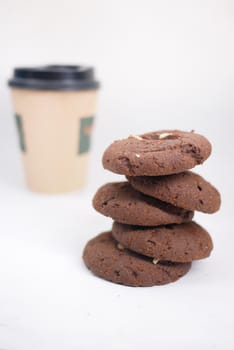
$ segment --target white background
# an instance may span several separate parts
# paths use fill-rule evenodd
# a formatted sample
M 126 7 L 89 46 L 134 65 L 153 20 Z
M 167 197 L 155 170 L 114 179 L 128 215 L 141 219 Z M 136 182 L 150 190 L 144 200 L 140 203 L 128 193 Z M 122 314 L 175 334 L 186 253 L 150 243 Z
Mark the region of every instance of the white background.
M 234 279 L 233 245 L 234 239 L 232 218 L 233 214 L 233 178 L 234 48 L 234 2 L 230 0 L 140 1 L 122 0 L 114 1 L 68 0 L 64 1 L 0 0 L 0 209 L 0 349 L 34 350 L 55 349 L 139 349 L 143 347 L 165 349 L 234 349 Z M 92 196 L 97 187 L 107 181 L 121 178 L 103 170 L 101 164 L 101 156 L 104 149 L 112 140 L 134 134 L 163 128 L 194 129 L 208 137 L 213 145 L 213 156 L 202 166 L 195 169 L 219 188 L 222 195 L 223 203 L 220 213 L 213 215 L 196 214 L 196 220 L 207 228 L 213 237 L 215 248 L 211 258 L 194 264 L 191 273 L 176 283 L 162 287 L 144 288 L 130 288 L 109 283 L 95 277 L 84 267 L 81 257 L 83 248 L 87 240 L 102 231 L 111 228 L 111 220 L 101 216 L 91 208 Z M 6 86 L 6 81 L 14 66 L 40 64 L 44 63 L 87 63 L 95 66 L 102 85 L 99 100 L 99 107 L 94 136 L 89 186 L 82 193 L 52 196 L 33 194 L 27 191 L 25 187 L 9 92 Z

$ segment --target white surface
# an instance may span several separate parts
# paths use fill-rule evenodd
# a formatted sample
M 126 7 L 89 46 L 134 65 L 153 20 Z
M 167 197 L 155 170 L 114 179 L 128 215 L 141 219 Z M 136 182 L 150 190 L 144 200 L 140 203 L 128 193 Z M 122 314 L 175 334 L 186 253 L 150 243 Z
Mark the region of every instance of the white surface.
M 132 288 L 116 285 L 94 277 L 84 266 L 81 257 L 83 247 L 88 239 L 103 229 L 109 229 L 111 221 L 98 215 L 90 206 L 91 197 L 87 194 L 52 197 L 31 194 L 26 192 L 5 187 L 1 192 L 2 211 L 1 220 L 0 264 L 1 287 L 0 292 L 0 343 L 2 349 L 120 349 L 139 349 L 143 347 L 167 349 L 181 349 L 187 346 L 191 349 L 233 349 L 233 258 L 233 231 L 226 218 L 222 213 L 206 219 L 206 226 L 212 234 L 214 240 L 215 248 L 211 258 L 194 264 L 189 274 L 176 283 L 160 287 L 144 288 Z
M 24 350 L 71 349 L 140 349 L 144 347 L 166 349 L 219 349 L 230 350 L 234 348 L 233 324 L 234 299 L 233 224 L 233 137 L 233 100 L 234 54 L 233 50 L 234 16 L 233 1 L 171 1 L 129 1 L 90 1 L 16 1 L 10 0 L 1 4 L 0 19 L 1 78 L 0 95 L 0 205 L 1 209 L 0 232 L 0 349 Z M 88 239 L 111 226 L 111 221 L 95 212 L 91 207 L 91 198 L 98 186 L 105 182 L 120 178 L 103 170 L 101 166 L 101 155 L 105 147 L 114 139 L 141 132 L 170 127 L 188 130 L 194 129 L 206 135 L 213 142 L 213 156 L 197 170 L 220 189 L 223 201 L 222 210 L 216 215 L 196 215 L 196 220 L 209 230 L 214 240 L 215 249 L 210 259 L 195 263 L 190 273 L 175 284 L 151 288 L 129 288 L 106 282 L 93 276 L 84 266 L 81 259 L 83 247 Z M 94 137 L 89 187 L 83 193 L 53 196 L 49 197 L 28 192 L 24 186 L 15 128 L 9 97 L 5 82 L 13 67 L 20 64 L 37 64 L 44 62 L 82 62 L 94 64 L 98 69 L 98 75 L 103 84 L 99 104 L 99 110 Z

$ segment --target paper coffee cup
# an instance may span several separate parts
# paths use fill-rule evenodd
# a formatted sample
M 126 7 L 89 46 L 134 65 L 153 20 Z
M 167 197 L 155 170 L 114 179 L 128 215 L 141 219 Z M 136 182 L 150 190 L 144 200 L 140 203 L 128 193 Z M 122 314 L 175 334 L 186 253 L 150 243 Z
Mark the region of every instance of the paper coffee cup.
M 94 72 L 92 68 L 80 66 L 46 66 L 33 68 L 15 68 L 13 78 L 8 82 L 11 88 L 15 117 L 28 187 L 33 191 L 48 193 L 56 193 L 77 190 L 83 187 L 86 183 L 92 130 L 96 108 L 97 91 L 99 84 L 94 78 Z

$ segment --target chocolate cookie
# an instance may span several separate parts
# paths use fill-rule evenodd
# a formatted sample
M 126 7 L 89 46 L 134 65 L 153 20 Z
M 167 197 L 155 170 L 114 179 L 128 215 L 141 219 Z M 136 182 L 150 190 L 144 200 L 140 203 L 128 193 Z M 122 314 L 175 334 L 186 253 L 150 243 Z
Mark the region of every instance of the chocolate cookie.
M 206 230 L 194 222 L 186 223 L 178 225 L 171 225 L 155 227 L 142 227 L 125 225 L 115 222 L 113 223 L 112 233 L 113 237 L 122 245 L 126 248 L 149 257 L 153 257 L 157 260 L 167 260 L 175 262 L 189 262 L 193 260 L 202 259 L 209 256 L 213 248 L 212 239 Z
M 201 176 L 192 172 L 189 171 L 178 174 L 155 177 L 127 177 L 128 180 L 135 189 L 145 194 L 182 208 L 193 211 L 195 210 L 207 213 L 213 213 L 219 210 L 221 201 L 219 192 L 208 182 L 204 180 Z
M 110 217 L 118 222 L 123 223 L 142 226 L 154 226 L 166 224 L 187 222 L 191 220 L 193 216 L 193 212 L 182 209 L 163 202 L 157 199 L 145 195 L 133 189 L 128 182 L 120 182 L 118 183 L 109 183 L 101 187 L 94 196 L 93 205 L 96 210 L 106 216 Z
M 153 262 L 153 260 L 135 253 L 130 252 L 126 250 L 122 250 L 121 246 L 117 247 L 118 245 L 111 235 L 111 232 L 107 232 L 99 235 L 88 242 L 84 250 L 83 257 L 86 266 L 96 275 L 110 281 L 129 286 L 147 286 L 160 285 L 176 281 L 178 279 L 187 273 L 191 266 L 191 263 L 187 263 Z
M 201 135 L 191 132 L 186 132 L 175 130 L 162 130 L 145 134 L 138 136 L 130 136 L 126 139 L 116 141 L 109 146 L 104 153 L 103 158 L 103 167 L 115 173 L 133 176 L 155 176 L 179 173 L 192 168 L 197 165 L 203 163 L 209 156 L 211 152 L 211 145 L 207 139 Z

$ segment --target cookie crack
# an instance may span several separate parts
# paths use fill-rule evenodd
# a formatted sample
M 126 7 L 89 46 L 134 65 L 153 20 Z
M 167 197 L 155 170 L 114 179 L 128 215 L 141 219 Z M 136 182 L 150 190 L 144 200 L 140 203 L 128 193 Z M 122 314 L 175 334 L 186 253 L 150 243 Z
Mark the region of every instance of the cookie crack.
M 125 156 L 121 156 L 123 157 L 118 157 L 118 159 L 122 164 L 123 166 L 127 168 L 128 172 L 134 175 L 135 173 L 132 165 L 130 161 L 129 157 Z
M 192 158 L 194 158 L 196 160 L 197 164 L 199 164 L 201 163 L 203 159 L 200 153 L 201 152 L 200 148 L 192 144 L 183 144 L 185 145 L 181 145 L 181 149 L 182 153 L 190 154 Z
M 115 196 L 113 196 L 107 199 L 103 202 L 102 202 L 101 206 L 103 207 L 108 205 L 110 201 L 114 200 L 115 198 Z

